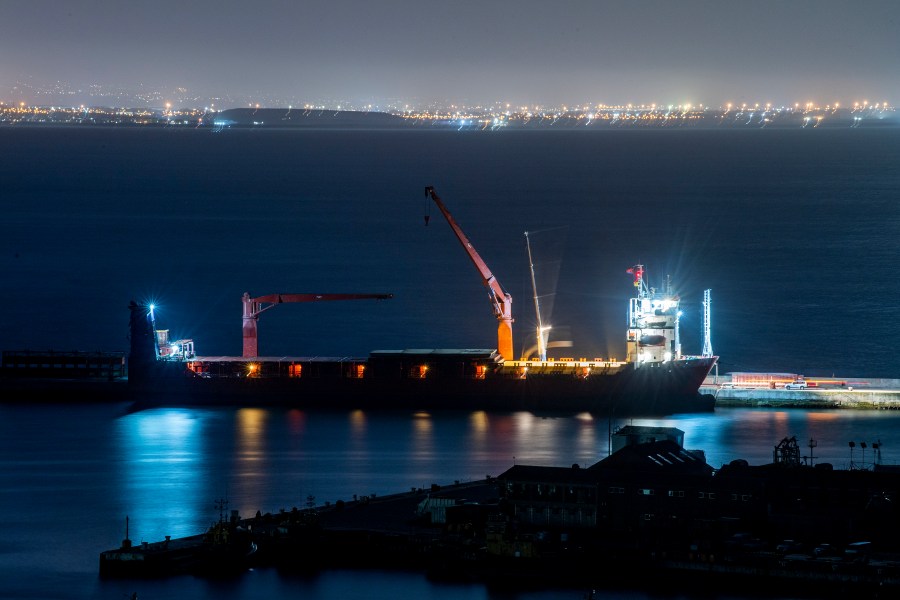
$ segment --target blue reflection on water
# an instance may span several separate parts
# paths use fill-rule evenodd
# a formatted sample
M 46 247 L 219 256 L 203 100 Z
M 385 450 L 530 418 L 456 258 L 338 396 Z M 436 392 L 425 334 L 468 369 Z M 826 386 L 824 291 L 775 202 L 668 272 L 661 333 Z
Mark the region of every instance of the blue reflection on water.
M 770 463 L 776 443 L 795 435 L 805 455 L 811 454 L 807 441 L 815 439 L 814 460 L 847 469 L 851 458 L 848 442 L 855 441 L 854 464 L 869 467 L 876 458 L 871 443 L 881 441 L 884 463 L 896 464 L 900 455 L 900 411 L 724 409 L 711 414 L 680 415 L 662 419 L 607 420 L 588 417 L 548 418 L 525 413 L 497 414 L 480 412 L 447 414 L 373 413 L 313 413 L 276 409 L 160 409 L 132 413 L 113 406 L 68 407 L 61 411 L 0 404 L 0 507 L 8 521 L 0 548 L 0 597 L 109 598 L 136 591 L 114 582 L 97 582 L 97 554 L 121 542 L 126 514 L 131 518 L 131 538 L 138 542 L 199 533 L 218 517 L 214 500 L 227 496 L 231 507 L 246 516 L 304 505 L 310 495 L 319 504 L 366 494 L 384 495 L 420 487 L 499 475 L 515 463 L 563 466 L 592 464 L 608 455 L 608 432 L 627 424 L 677 427 L 685 432 L 685 447 L 704 450 L 713 468 L 740 457 L 754 464 Z M 492 597 L 483 587 L 442 587 L 416 575 L 369 573 L 324 573 L 310 580 L 294 580 L 263 570 L 248 574 L 226 587 L 192 578 L 177 578 L 141 586 L 140 597 L 217 598 L 288 597 L 293 591 L 314 599 L 341 597 L 345 590 L 365 591 L 370 598 L 410 586 L 428 597 Z M 860 442 L 870 443 L 863 456 Z
M 893 411 L 813 410 L 732 409 L 720 409 L 711 415 L 686 415 L 658 420 L 636 419 L 629 422 L 635 424 L 677 427 L 685 432 L 685 448 L 705 450 L 707 463 L 717 468 L 736 458 L 742 458 L 753 464 L 772 463 L 774 447 L 785 437 L 796 437 L 805 461 L 817 464 L 825 462 L 833 464 L 835 468 L 850 468 L 849 441 L 881 442 L 886 451 L 880 460 L 884 464 L 896 464 L 900 458 L 900 430 L 898 426 L 899 415 Z M 868 457 L 869 467 L 877 457 L 872 454 Z
M 708 463 L 717 468 L 739 457 L 757 465 L 771 462 L 774 448 L 783 438 L 796 436 L 806 462 L 831 462 L 837 469 L 850 467 L 849 441 L 879 442 L 886 453 L 882 462 L 895 463 L 900 442 L 896 414 L 883 411 L 824 411 L 727 409 L 711 414 L 685 414 L 662 419 L 634 419 L 610 421 L 585 415 L 563 418 L 542 417 L 526 412 L 495 414 L 480 412 L 450 414 L 410 413 L 306 413 L 296 410 L 250 408 L 230 410 L 161 409 L 132 413 L 115 420 L 112 449 L 121 471 L 114 491 L 132 520 L 132 532 L 142 540 L 191 534 L 204 530 L 216 518 L 215 501 L 223 497 L 244 516 L 303 506 L 308 503 L 322 504 L 364 495 L 383 494 L 499 475 L 515 463 L 552 466 L 591 465 L 609 454 L 609 434 L 627 424 L 675 427 L 685 432 L 685 447 L 704 451 Z M 854 461 L 872 463 L 878 458 L 872 450 L 865 458 L 858 449 Z
M 167 535 L 175 537 L 198 533 L 198 527 L 213 518 L 214 499 L 201 496 L 209 490 L 205 474 L 209 472 L 210 455 L 204 448 L 204 419 L 192 411 L 174 409 L 130 414 L 115 421 L 115 436 L 120 442 L 115 459 L 123 465 L 119 485 L 119 494 L 131 520 L 130 534 L 138 541 L 157 541 Z

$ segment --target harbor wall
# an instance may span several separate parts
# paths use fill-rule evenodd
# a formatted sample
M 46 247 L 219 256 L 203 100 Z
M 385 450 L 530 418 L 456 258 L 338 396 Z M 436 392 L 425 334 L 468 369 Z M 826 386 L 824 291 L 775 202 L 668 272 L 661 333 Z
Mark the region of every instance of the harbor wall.
M 900 410 L 900 379 L 876 378 L 808 378 L 817 384 L 804 390 L 790 390 L 782 388 L 733 386 L 730 376 L 709 376 L 700 389 L 700 393 L 713 395 L 716 399 L 715 408 L 740 407 L 808 408 L 826 408 L 872 410 Z

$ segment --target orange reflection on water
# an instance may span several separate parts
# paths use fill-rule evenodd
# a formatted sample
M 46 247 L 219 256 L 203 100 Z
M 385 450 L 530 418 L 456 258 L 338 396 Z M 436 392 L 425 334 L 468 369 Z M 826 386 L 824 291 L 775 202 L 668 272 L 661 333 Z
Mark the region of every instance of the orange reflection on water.
M 529 412 L 517 412 L 513 417 L 513 423 L 515 431 L 518 435 L 527 435 L 534 428 L 536 420 L 535 415 Z
M 815 423 L 825 423 L 839 420 L 842 416 L 835 411 L 829 412 L 819 412 L 807 411 L 805 416 L 809 420 Z
M 494 424 L 489 415 L 483 411 L 474 411 L 468 415 L 468 426 L 466 430 L 465 439 L 460 440 L 460 446 L 466 448 L 474 455 L 483 454 L 490 451 L 492 436 L 491 428 Z
M 608 445 L 604 439 L 602 445 L 599 445 L 598 432 L 593 416 L 588 413 L 580 413 L 575 419 L 578 425 L 575 450 L 577 456 L 587 456 L 591 457 L 589 464 L 581 465 L 585 467 L 589 466 L 595 462 L 608 455 Z
M 350 423 L 354 433 L 364 433 L 367 423 L 366 413 L 362 410 L 358 409 L 351 412 L 349 416 Z
M 412 422 L 412 434 L 410 442 L 410 450 L 409 463 L 411 468 L 410 472 L 412 481 L 424 488 L 433 480 L 433 474 L 430 478 L 428 472 L 435 459 L 435 446 L 434 421 L 430 413 L 418 412 L 413 415 Z
M 271 413 L 260 408 L 247 408 L 237 411 L 235 427 L 236 447 L 233 484 L 234 486 L 233 495 L 241 499 L 243 506 L 231 506 L 245 513 L 251 507 L 263 507 L 265 499 L 261 495 L 262 483 L 269 477 L 267 465 L 266 444 L 267 419 Z
M 238 410 L 236 424 L 238 459 L 239 463 L 247 461 L 258 461 L 263 450 L 261 441 L 264 433 L 264 425 L 268 413 L 257 407 Z
M 413 426 L 413 430 L 415 434 L 414 439 L 415 444 L 423 443 L 427 441 L 430 442 L 433 429 L 433 423 L 431 415 L 427 413 L 419 412 L 415 414 L 412 422 Z
M 487 413 L 483 411 L 474 411 L 469 416 L 470 429 L 473 439 L 480 441 L 488 434 L 490 425 L 489 419 Z
M 356 409 L 349 413 L 348 417 L 349 429 L 348 433 L 350 446 L 353 454 L 358 457 L 365 456 L 367 451 L 367 438 L 369 431 L 369 422 L 368 417 L 363 410 Z

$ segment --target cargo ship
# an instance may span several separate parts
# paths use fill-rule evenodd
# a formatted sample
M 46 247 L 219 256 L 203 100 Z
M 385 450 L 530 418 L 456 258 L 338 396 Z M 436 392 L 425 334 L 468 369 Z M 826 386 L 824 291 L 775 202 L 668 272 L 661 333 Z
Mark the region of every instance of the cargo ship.
M 166 332 L 157 331 L 152 307 L 131 302 L 129 374 L 129 391 L 133 397 L 144 404 L 217 404 L 245 406 L 276 405 L 314 409 L 364 409 L 529 411 L 548 414 L 589 413 L 608 416 L 649 416 L 714 410 L 715 397 L 698 391 L 718 357 L 682 355 L 679 337 L 679 298 L 668 285 L 661 291 L 647 286 L 643 264 L 628 269 L 636 294 L 629 300 L 625 360 L 579 357 L 548 359 L 540 349 L 537 357 L 513 356 L 511 297 L 487 266 L 431 186 L 425 192 L 435 202 L 479 272 L 498 321 L 498 348 L 374 350 L 365 358 L 258 357 L 257 321 L 261 312 L 286 301 L 311 301 L 391 297 L 377 294 L 274 294 L 253 298 L 246 292 L 243 297 L 243 356 L 194 356 L 192 340 L 168 341 Z M 538 349 L 544 331 L 538 326 Z
M 120 355 L 102 358 L 116 367 L 82 369 L 82 363 L 96 363 L 96 358 L 48 356 L 44 353 L 4 353 L 2 376 L 4 396 L 23 400 L 55 399 L 59 401 L 130 400 L 142 407 L 167 406 L 282 406 L 303 409 L 532 411 L 537 414 L 575 414 L 584 412 L 610 417 L 648 416 L 713 411 L 715 396 L 700 393 L 700 387 L 717 361 L 717 356 L 683 356 L 679 339 L 679 299 L 668 284 L 661 291 L 647 285 L 643 264 L 629 268 L 636 294 L 629 300 L 625 360 L 595 357 L 546 358 L 546 330 L 539 324 L 537 335 L 538 356 L 513 356 L 512 297 L 500 284 L 433 189 L 428 187 L 425 194 L 437 205 L 482 278 L 498 323 L 497 348 L 373 350 L 367 357 L 347 357 L 259 356 L 256 323 L 263 312 L 283 302 L 314 302 L 334 300 L 390 299 L 391 294 L 272 294 L 256 297 L 243 294 L 243 351 L 241 356 L 196 356 L 192 340 L 169 340 L 168 330 L 157 330 L 153 306 L 130 302 L 130 351 L 127 358 L 127 376 L 123 375 Z
M 434 411 L 439 410 L 531 411 L 537 414 L 574 414 L 585 412 L 603 416 L 662 416 L 666 414 L 713 411 L 715 398 L 697 391 L 716 360 L 708 357 L 686 357 L 658 363 L 579 359 L 541 362 L 528 360 L 504 361 L 495 349 L 413 349 L 409 350 L 377 350 L 362 358 L 258 357 L 249 361 L 241 357 L 196 357 L 186 362 L 131 363 L 128 387 L 129 397 L 145 406 L 186 405 L 285 406 L 303 409 L 366 410 L 397 409 Z

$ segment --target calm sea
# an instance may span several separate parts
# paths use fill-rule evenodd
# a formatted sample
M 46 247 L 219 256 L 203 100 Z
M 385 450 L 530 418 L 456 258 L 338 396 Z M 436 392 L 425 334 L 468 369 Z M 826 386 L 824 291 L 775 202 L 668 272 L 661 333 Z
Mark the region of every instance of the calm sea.
M 278 305 L 260 318 L 260 352 L 265 355 L 366 356 L 372 349 L 496 347 L 496 326 L 480 277 L 423 189 L 432 184 L 514 302 L 516 349 L 528 349 L 536 320 L 524 233 L 530 233 L 544 321 L 554 325 L 550 342 L 572 343 L 561 355 L 622 358 L 631 265 L 644 264 L 652 286 L 669 281 L 683 299 L 682 344 L 687 353 L 700 353 L 702 290 L 712 289 L 712 350 L 721 357 L 721 371 L 771 371 L 850 377 L 900 377 L 895 341 L 900 338 L 900 280 L 894 272 L 900 241 L 900 129 L 546 132 L 158 130 L 0 127 L 0 204 L 5 232 L 0 238 L 0 349 L 127 350 L 128 301 L 156 301 L 158 326 L 175 338 L 192 338 L 200 355 L 239 355 L 241 348 L 241 296 L 277 293 L 393 293 L 393 300 Z M 0 597 L 7 598 L 189 598 L 581 598 L 570 590 L 517 593 L 433 583 L 416 573 L 328 573 L 309 579 L 287 579 L 263 568 L 226 585 L 192 577 L 136 584 L 97 580 L 97 555 L 121 542 L 128 514 L 132 539 L 149 541 L 199 532 L 217 517 L 214 501 L 224 496 L 244 514 L 328 501 L 499 474 L 514 463 L 556 465 L 591 464 L 606 454 L 611 423 L 574 418 L 542 419 L 526 414 L 497 415 L 319 414 L 271 410 L 164 410 L 129 413 L 126 406 L 26 407 L 0 404 L 0 507 L 5 521 L 0 543 Z M 705 450 L 713 467 L 739 457 L 756 464 L 771 461 L 773 447 L 785 436 L 816 440 L 815 460 L 848 466 L 848 441 L 881 441 L 886 463 L 900 457 L 900 416 L 884 413 L 730 410 L 643 423 L 677 426 L 686 432 L 686 446 Z M 647 598 L 643 593 L 622 593 L 612 598 Z
M 281 305 L 261 316 L 259 330 L 261 355 L 365 356 L 373 349 L 496 347 L 496 325 L 480 276 L 439 212 L 424 197 L 424 187 L 433 185 L 492 272 L 513 297 L 516 351 L 532 347 L 536 320 L 524 233 L 530 231 L 544 322 L 553 326 L 550 342 L 570 343 L 559 355 L 623 358 L 627 300 L 633 289 L 626 268 L 643 263 L 650 284 L 661 288 L 667 280 L 683 299 L 682 346 L 688 354 L 702 351 L 702 290 L 711 289 L 711 341 L 724 371 L 770 371 L 850 377 L 900 377 L 895 343 L 900 337 L 900 279 L 894 271 L 900 248 L 900 128 L 829 130 L 675 130 L 582 132 L 324 131 L 80 129 L 0 128 L 0 207 L 5 227 L 0 240 L 0 343 L 3 349 L 125 350 L 130 299 L 156 301 L 157 325 L 175 338 L 193 338 L 198 355 L 238 355 L 241 351 L 241 296 L 277 293 L 393 293 L 393 300 Z

